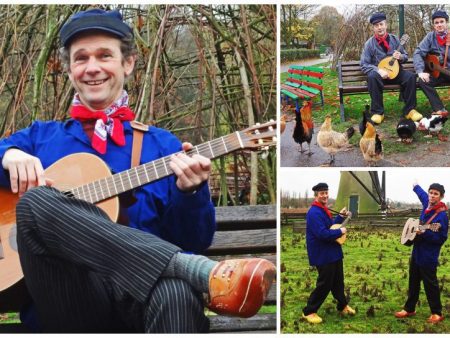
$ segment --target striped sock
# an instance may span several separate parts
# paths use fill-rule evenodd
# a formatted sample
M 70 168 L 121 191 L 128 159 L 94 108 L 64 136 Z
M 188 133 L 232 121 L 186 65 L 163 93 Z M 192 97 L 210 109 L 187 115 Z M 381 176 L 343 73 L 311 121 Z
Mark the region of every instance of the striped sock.
M 217 263 L 216 261 L 211 260 L 205 256 L 189 254 L 178 252 L 173 256 L 162 275 L 166 277 L 174 277 L 182 279 L 188 282 L 192 287 L 198 291 L 207 293 L 209 289 L 209 274 Z

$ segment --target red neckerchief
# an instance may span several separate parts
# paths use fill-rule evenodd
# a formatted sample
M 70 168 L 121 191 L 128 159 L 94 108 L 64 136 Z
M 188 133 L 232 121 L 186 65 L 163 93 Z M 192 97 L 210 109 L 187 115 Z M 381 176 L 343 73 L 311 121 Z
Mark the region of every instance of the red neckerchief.
M 447 38 L 447 33 L 444 32 L 444 34 L 440 35 L 437 33 L 436 34 L 437 41 L 440 46 L 445 46 Z
M 376 35 L 374 35 L 375 38 L 378 43 L 378 45 L 382 45 L 380 46 L 384 47 L 385 51 L 388 52 L 390 48 L 389 44 L 387 40 L 389 35 L 388 35 L 387 31 L 386 34 L 382 37 L 380 37 Z
M 105 154 L 107 145 L 107 135 L 110 135 L 111 139 L 119 146 L 125 146 L 125 139 L 122 121 L 130 121 L 134 119 L 134 113 L 126 106 L 119 107 L 114 113 L 108 115 L 103 111 L 92 111 L 83 105 L 72 105 L 70 115 L 73 118 L 80 121 L 80 122 L 95 121 L 95 129 L 92 138 L 92 147 L 101 154 Z
M 447 208 L 446 204 L 441 201 L 440 202 L 433 206 L 426 209 L 425 210 L 425 214 L 429 214 L 430 212 L 435 211 L 441 208 L 443 208 L 446 212 Z
M 332 214 L 331 213 L 328 209 L 327 206 L 325 206 L 322 204 L 316 201 L 315 200 L 312 204 L 312 206 L 316 206 L 324 210 L 327 214 L 330 219 L 332 218 Z

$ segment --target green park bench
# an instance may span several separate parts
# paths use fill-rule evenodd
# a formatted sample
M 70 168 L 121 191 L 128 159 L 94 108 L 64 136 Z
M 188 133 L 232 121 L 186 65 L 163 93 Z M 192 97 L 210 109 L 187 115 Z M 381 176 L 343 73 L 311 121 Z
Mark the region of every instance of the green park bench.
M 341 121 L 345 121 L 344 100 L 344 95 L 363 94 L 368 94 L 367 81 L 367 75 L 362 72 L 360 65 L 360 60 L 356 61 L 338 61 L 338 71 L 340 107 L 340 115 Z M 416 73 L 415 72 L 412 58 L 408 60 L 408 61 L 402 64 L 403 69 Z M 384 91 L 400 91 L 400 85 L 393 84 L 395 85 L 385 85 Z M 450 83 L 442 83 L 436 87 L 449 87 Z M 420 88 L 416 83 L 416 89 Z
M 206 251 L 206 255 L 216 260 L 220 260 L 234 258 L 255 257 L 265 258 L 276 264 L 276 205 L 257 205 L 250 206 L 216 207 L 217 230 L 211 247 Z M 249 332 L 268 333 L 276 333 L 276 311 L 267 311 L 263 308 L 259 313 L 250 318 L 238 318 L 216 315 L 208 312 L 211 324 L 211 332 L 226 332 L 245 333 Z M 0 313 L 13 312 L 18 312 L 24 295 L 23 286 L 23 281 L 7 292 L 0 293 Z M 0 324 L 0 333 L 29 333 L 29 329 L 19 322 L 11 324 Z M 276 283 L 274 283 L 264 304 L 276 308 Z
M 311 66 L 294 66 L 289 67 L 288 71 L 289 75 L 285 82 L 281 86 L 281 102 L 283 106 L 283 99 L 285 99 L 287 104 L 290 98 L 295 104 L 297 113 L 300 111 L 300 100 L 311 100 L 318 95 L 320 95 L 322 107 L 324 104 L 323 85 L 322 85 L 324 73 L 323 68 Z

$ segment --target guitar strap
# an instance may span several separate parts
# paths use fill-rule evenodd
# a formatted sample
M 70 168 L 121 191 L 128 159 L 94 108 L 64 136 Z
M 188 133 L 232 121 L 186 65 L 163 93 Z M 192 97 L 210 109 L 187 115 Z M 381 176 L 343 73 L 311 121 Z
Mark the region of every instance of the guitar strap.
M 143 137 L 145 132 L 149 130 L 149 126 L 134 120 L 130 122 L 130 124 L 133 129 L 133 142 L 132 147 L 131 168 L 135 167 L 135 166 L 139 165 L 141 156 L 142 148 Z
M 437 209 L 433 215 L 434 216 L 430 217 L 430 219 L 424 224 L 422 225 L 426 225 L 430 224 L 433 219 L 441 212 L 446 210 L 446 209 L 442 207 L 438 209 Z
M 450 44 L 450 35 L 447 33 L 446 45 L 444 58 L 443 63 L 443 68 L 446 69 L 447 63 L 448 51 Z

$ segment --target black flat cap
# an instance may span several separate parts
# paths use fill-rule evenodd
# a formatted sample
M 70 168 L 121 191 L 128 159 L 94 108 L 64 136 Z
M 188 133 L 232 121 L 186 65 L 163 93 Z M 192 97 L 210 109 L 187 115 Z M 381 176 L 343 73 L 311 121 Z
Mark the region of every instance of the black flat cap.
M 325 191 L 329 190 L 328 187 L 329 186 L 325 183 L 319 183 L 313 187 L 312 190 L 315 191 Z
M 383 13 L 374 13 L 370 18 L 370 20 L 369 20 L 371 24 L 375 24 L 381 21 L 386 20 L 386 15 Z
M 445 18 L 448 22 L 449 17 L 447 13 L 443 10 L 436 10 L 432 15 L 432 20 L 434 20 L 436 18 Z
M 122 16 L 119 11 L 105 11 L 101 9 L 93 9 L 85 11 L 81 11 L 73 15 L 61 29 L 60 34 L 61 41 L 63 46 L 67 47 L 71 39 L 76 35 L 81 32 L 89 30 L 97 30 L 113 34 L 121 38 L 133 33 L 131 28 L 124 22 Z
M 445 193 L 445 191 L 444 186 L 438 183 L 435 183 L 431 184 L 428 190 L 432 190 L 431 189 L 441 192 L 440 193 L 442 197 Z

